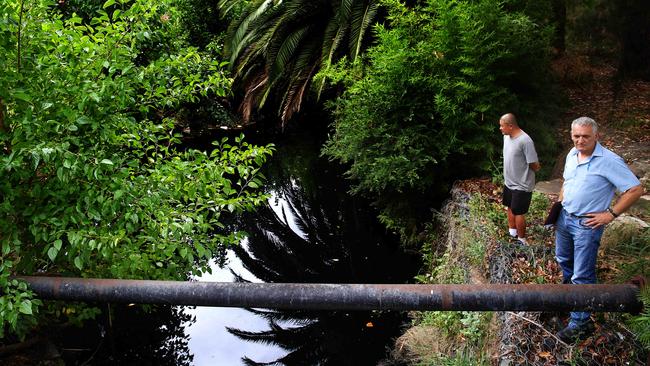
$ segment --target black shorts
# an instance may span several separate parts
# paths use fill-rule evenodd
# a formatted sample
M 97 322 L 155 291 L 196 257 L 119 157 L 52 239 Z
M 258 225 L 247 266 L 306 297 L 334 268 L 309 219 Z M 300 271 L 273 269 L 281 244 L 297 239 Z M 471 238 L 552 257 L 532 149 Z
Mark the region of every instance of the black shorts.
M 504 186 L 502 198 L 502 202 L 505 206 L 509 207 L 514 215 L 522 215 L 527 213 L 529 209 L 532 197 L 532 192 L 528 192 L 519 190 L 512 190 L 505 186 Z

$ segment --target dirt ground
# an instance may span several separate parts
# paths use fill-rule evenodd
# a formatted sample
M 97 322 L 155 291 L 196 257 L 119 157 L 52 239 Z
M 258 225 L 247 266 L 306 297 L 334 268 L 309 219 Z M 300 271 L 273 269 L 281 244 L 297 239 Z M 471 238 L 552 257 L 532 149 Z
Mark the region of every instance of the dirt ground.
M 618 81 L 616 77 L 616 68 L 609 64 L 585 61 L 583 55 L 580 62 L 575 61 L 570 55 L 555 61 L 554 67 L 557 74 L 565 64 L 581 65 L 580 70 L 574 70 L 575 74 L 582 75 L 578 81 L 567 78 L 562 78 L 563 86 L 571 104 L 559 124 L 558 137 L 562 144 L 563 150 L 553 171 L 552 178 L 559 178 L 562 172 L 565 154 L 572 146 L 570 139 L 570 121 L 581 116 L 587 116 L 595 119 L 600 127 L 600 141 L 603 145 L 621 156 L 631 165 L 646 164 L 650 163 L 650 81 L 636 80 L 626 80 Z

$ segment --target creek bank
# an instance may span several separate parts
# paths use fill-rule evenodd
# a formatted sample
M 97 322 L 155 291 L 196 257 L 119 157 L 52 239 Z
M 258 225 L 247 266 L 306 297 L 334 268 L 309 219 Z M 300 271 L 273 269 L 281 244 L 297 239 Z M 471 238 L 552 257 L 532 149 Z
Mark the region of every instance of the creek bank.
M 450 283 L 482 283 L 474 281 L 525 283 L 560 283 L 561 273 L 553 257 L 554 241 L 553 232 L 544 230 L 541 224 L 552 201 L 556 200 L 561 186 L 561 175 L 566 154 L 572 146 L 570 139 L 570 121 L 580 116 L 590 116 L 599 123 L 600 142 L 623 158 L 644 186 L 646 194 L 624 214 L 609 225 L 602 238 L 598 266 L 599 281 L 603 283 L 623 283 L 634 275 L 648 271 L 650 240 L 650 131 L 650 82 L 632 79 L 620 80 L 615 62 L 600 61 L 587 55 L 567 53 L 553 61 L 553 69 L 570 104 L 558 124 L 556 135 L 561 149 L 548 181 L 538 183 L 529 215 L 530 245 L 524 248 L 514 246 L 507 236 L 505 228 L 506 217 L 499 200 L 499 188 L 486 179 L 474 179 L 455 183 L 451 197 L 433 224 L 438 230 L 431 233 L 423 255 L 428 262 L 418 280 L 425 282 Z M 496 313 L 484 324 L 478 327 L 469 314 L 430 313 L 412 313 L 414 325 L 397 340 L 393 355 L 396 363 L 425 365 L 455 364 L 480 365 L 555 365 L 567 362 L 574 364 L 607 364 L 614 365 L 645 364 L 647 355 L 626 326 L 627 314 L 596 314 L 597 328 L 594 336 L 577 345 L 558 344 L 551 334 L 561 325 L 552 314 L 530 313 Z M 466 336 L 461 329 L 483 332 L 479 337 Z M 562 71 L 565 65 L 572 69 Z
M 452 312 L 412 312 L 413 325 L 396 342 L 392 362 L 423 365 L 437 365 L 450 360 L 476 360 L 471 365 L 546 365 L 583 360 L 590 364 L 605 364 L 622 365 L 632 361 L 644 362 L 645 352 L 625 323 L 629 316 L 625 314 L 596 314 L 597 330 L 593 336 L 578 344 L 572 345 L 561 342 L 553 336 L 566 322 L 566 314 L 530 312 L 500 312 L 488 313 Z M 455 183 L 451 193 L 451 197 L 436 218 L 438 229 L 431 232 L 425 272 L 418 280 L 431 283 L 519 283 L 524 284 L 547 283 L 561 283 L 561 272 L 554 258 L 554 233 L 542 226 L 551 203 L 556 200 L 560 185 L 557 180 L 539 183 L 528 215 L 529 245 L 520 246 L 507 236 L 505 211 L 500 202 L 500 188 L 487 179 L 474 179 Z M 638 252 L 639 238 L 649 234 L 646 210 L 645 215 L 635 216 L 631 209 L 608 226 L 603 237 L 599 258 L 598 270 L 600 283 L 624 283 L 629 271 L 650 260 L 647 252 Z

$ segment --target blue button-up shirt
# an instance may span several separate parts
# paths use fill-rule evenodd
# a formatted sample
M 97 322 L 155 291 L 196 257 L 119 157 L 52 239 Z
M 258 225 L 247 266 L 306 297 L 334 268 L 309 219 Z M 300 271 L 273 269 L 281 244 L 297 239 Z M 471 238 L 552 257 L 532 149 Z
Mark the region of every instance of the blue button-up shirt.
M 578 151 L 575 147 L 567 154 L 563 176 L 564 180 L 563 187 L 563 207 L 567 212 L 577 215 L 583 215 L 589 213 L 605 211 L 609 206 L 617 189 L 622 192 L 640 184 L 640 182 L 627 166 L 623 159 L 597 142 L 594 151 L 590 157 L 582 162 L 578 163 Z

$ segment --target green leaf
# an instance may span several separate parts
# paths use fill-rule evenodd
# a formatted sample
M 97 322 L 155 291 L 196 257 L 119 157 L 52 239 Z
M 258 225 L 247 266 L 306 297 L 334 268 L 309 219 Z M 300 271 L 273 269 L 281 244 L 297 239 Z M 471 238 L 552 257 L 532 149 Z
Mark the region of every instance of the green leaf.
M 59 240 L 55 240 L 54 244 L 54 248 L 56 248 L 57 252 L 61 250 L 62 246 L 62 242 L 59 238 Z
M 32 302 L 28 299 L 26 299 L 22 301 L 19 307 L 19 311 L 24 314 L 28 315 L 32 315 L 33 314 L 32 309 Z
M 205 248 L 201 245 L 202 244 L 196 243 L 195 248 L 196 246 L 197 254 L 200 256 L 198 257 L 202 257 L 205 256 L 206 250 L 205 252 Z
M 74 260 L 74 265 L 80 270 L 82 270 L 83 266 L 82 265 L 82 260 L 78 255 Z
M 103 164 L 110 165 L 114 165 L 112 161 L 108 159 L 104 159 L 100 162 Z
M 47 254 L 50 260 L 53 261 L 55 260 L 57 256 L 59 251 L 55 248 L 54 247 L 50 247 L 47 252 Z
M 105 9 L 115 4 L 115 0 L 108 0 L 103 4 L 102 8 Z
M 22 91 L 17 91 L 17 90 L 12 93 L 12 95 L 16 98 L 25 101 L 30 102 L 32 99 L 32 97 L 24 92 Z
M 76 120 L 76 124 L 83 125 L 92 123 L 92 120 L 86 116 L 81 116 Z

